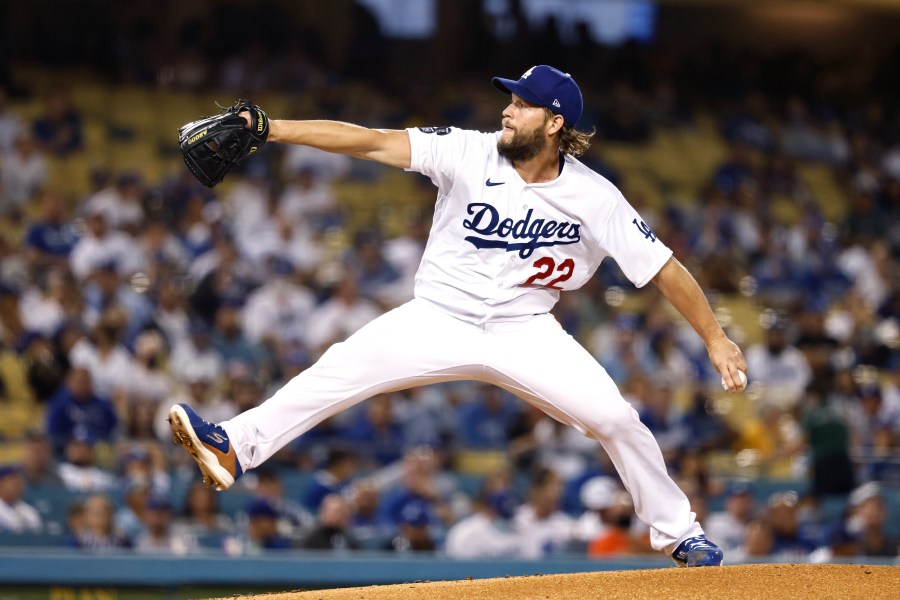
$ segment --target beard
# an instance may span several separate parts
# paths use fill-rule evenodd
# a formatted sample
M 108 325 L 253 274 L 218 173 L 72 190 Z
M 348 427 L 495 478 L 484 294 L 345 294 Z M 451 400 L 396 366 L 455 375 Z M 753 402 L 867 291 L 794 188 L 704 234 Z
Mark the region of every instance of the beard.
M 498 140 L 497 145 L 498 152 L 501 156 L 513 162 L 522 161 L 527 161 L 535 157 L 543 150 L 546 145 L 546 140 L 541 127 L 537 127 L 529 132 L 516 131 L 513 136 L 509 141 Z

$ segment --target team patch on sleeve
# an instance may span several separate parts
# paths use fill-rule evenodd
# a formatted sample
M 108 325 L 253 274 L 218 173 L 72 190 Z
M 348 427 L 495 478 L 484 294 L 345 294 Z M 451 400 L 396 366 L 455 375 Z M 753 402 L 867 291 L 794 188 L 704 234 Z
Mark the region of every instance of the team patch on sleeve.
M 446 135 L 450 133 L 453 127 L 446 126 L 444 127 L 418 127 L 419 131 L 427 134 Z

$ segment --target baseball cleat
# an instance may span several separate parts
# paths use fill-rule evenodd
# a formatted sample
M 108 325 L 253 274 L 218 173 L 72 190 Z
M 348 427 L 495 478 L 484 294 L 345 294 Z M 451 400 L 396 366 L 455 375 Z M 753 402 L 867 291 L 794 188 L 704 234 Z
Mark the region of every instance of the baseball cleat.
M 173 434 L 173 441 L 184 448 L 197 462 L 203 476 L 203 482 L 219 491 L 229 488 L 243 472 L 227 434 L 223 428 L 204 420 L 186 404 L 180 404 L 170 407 L 168 421 Z
M 672 558 L 679 567 L 690 567 L 721 566 L 723 562 L 724 556 L 723 551 L 703 535 L 689 538 L 678 545 L 672 555 Z

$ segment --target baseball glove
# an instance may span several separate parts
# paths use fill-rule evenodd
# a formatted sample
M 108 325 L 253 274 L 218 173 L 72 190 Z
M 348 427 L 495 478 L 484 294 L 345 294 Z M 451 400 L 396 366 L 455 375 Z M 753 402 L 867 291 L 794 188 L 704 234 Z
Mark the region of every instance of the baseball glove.
M 234 105 L 217 114 L 188 123 L 179 128 L 179 144 L 185 163 L 197 179 L 206 186 L 211 188 L 220 183 L 228 172 L 245 158 L 258 150 L 266 141 L 269 131 L 269 122 L 266 113 L 258 106 L 246 100 L 238 100 Z M 245 111 L 250 113 L 251 126 L 248 130 L 246 120 L 238 113 Z

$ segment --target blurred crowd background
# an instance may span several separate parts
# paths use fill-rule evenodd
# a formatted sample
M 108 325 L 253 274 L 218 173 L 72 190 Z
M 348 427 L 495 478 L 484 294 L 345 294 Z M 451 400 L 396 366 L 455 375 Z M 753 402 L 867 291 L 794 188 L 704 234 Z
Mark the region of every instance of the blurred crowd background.
M 651 552 L 646 531 L 601 446 L 495 387 L 457 382 L 378 396 L 323 423 L 221 495 L 203 487 L 194 464 L 171 441 L 164 417 L 171 403 L 186 401 L 208 420 L 221 421 L 260 403 L 337 341 L 408 298 L 430 224 L 435 190 L 424 177 L 298 147 L 270 144 L 215 190 L 201 188 L 179 160 L 177 127 L 244 96 L 258 103 L 274 118 L 327 118 L 386 128 L 451 125 L 488 131 L 497 129 L 506 99 L 489 85 L 492 75 L 515 77 L 534 64 L 552 64 L 574 75 L 586 97 L 581 129 L 598 131 L 584 162 L 615 183 L 706 290 L 720 322 L 745 351 L 751 384 L 742 395 L 724 395 L 700 341 L 654 289 L 635 290 L 610 262 L 582 290 L 564 294 L 554 313 L 610 373 L 660 443 L 671 473 L 686 492 L 708 533 L 732 561 L 758 557 L 826 561 L 845 556 L 896 557 L 900 546 L 900 220 L 900 13 L 887 2 L 735 3 L 622 1 L 382 0 L 252 4 L 40 0 L 0 5 L 0 459 L 0 543 L 179 553 L 221 550 L 235 554 L 291 549 L 433 552 L 456 557 L 585 554 L 597 558 Z

